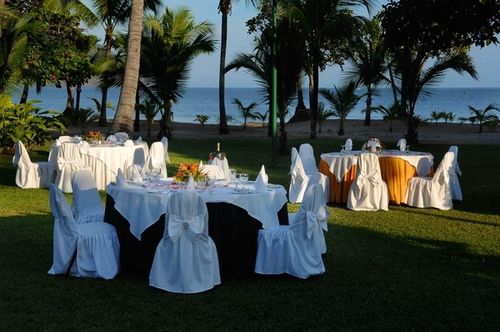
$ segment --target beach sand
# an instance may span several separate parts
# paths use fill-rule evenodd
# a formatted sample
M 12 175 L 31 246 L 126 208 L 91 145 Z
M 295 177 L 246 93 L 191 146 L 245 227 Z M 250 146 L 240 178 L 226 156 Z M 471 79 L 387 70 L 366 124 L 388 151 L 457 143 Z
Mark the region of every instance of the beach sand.
M 493 128 L 484 125 L 482 133 L 478 133 L 479 125 L 448 123 L 427 123 L 419 125 L 419 143 L 426 144 L 449 144 L 460 145 L 467 144 L 490 145 L 500 145 L 500 125 Z M 345 135 L 340 137 L 337 133 L 339 120 L 327 120 L 322 125 L 322 131 L 317 134 L 318 139 L 337 139 L 341 140 L 349 138 L 362 142 L 374 136 L 385 143 L 396 143 L 398 139 L 402 138 L 406 132 L 406 124 L 400 121 L 394 121 L 392 125 L 393 131 L 389 132 L 389 123 L 381 120 L 372 120 L 371 126 L 363 126 L 363 120 L 346 120 L 344 125 Z M 255 123 L 250 123 L 245 131 L 242 126 L 229 126 L 230 135 L 218 135 L 218 125 L 205 125 L 185 123 L 173 123 L 173 138 L 203 139 L 220 137 L 225 139 L 256 138 L 267 138 L 267 128 Z M 288 123 L 286 128 L 289 139 L 308 139 L 310 134 L 310 122 Z M 141 136 L 147 139 L 147 128 L 144 122 L 138 132 L 134 133 L 134 137 Z M 98 127 L 97 124 L 88 125 L 85 130 L 99 130 L 106 133 L 106 128 Z M 75 135 L 81 132 L 79 128 L 75 126 L 68 129 L 70 135 Z M 153 125 L 151 132 L 154 137 L 158 132 L 158 125 Z

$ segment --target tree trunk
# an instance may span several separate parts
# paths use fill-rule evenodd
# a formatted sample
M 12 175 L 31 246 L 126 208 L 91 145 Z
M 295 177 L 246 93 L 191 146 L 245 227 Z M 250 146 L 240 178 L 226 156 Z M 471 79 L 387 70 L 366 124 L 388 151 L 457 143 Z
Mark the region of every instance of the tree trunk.
M 138 91 L 136 93 L 135 113 L 134 128 L 134 132 L 139 132 L 140 130 L 140 107 L 139 109 L 140 101 L 140 97 Z M 147 135 L 150 136 L 150 134 Z
M 27 102 L 29 91 L 29 85 L 25 83 L 23 87 L 22 95 L 21 96 L 19 104 L 25 104 Z
M 99 120 L 99 126 L 103 127 L 107 127 L 107 110 L 108 90 L 109 86 L 108 85 L 108 77 L 104 71 L 101 76 L 103 84 L 102 88 L 101 105 Z M 113 38 L 113 29 L 112 25 L 109 21 L 105 29 L 106 34 L 105 35 L 105 52 L 104 57 L 105 61 L 108 61 L 110 56 L 112 46 Z
M 364 124 L 364 126 L 370 126 L 371 124 L 371 110 L 372 98 L 373 90 L 370 83 L 367 88 L 366 108 Z
M 139 76 L 142 24 L 144 0 L 132 0 L 132 7 L 129 28 L 129 34 L 127 50 L 127 56 L 125 68 L 124 80 L 120 94 L 118 108 L 114 120 L 111 132 L 124 131 L 131 135 L 133 131 L 133 119 L 136 94 Z
M 102 90 L 101 103 L 99 113 L 100 111 L 99 121 L 98 125 L 101 127 L 106 127 L 107 125 L 107 113 L 106 115 L 107 109 L 107 101 L 108 87 L 103 85 Z
M 81 87 L 80 83 L 77 87 L 76 92 L 76 100 L 75 109 L 77 113 L 80 111 L 80 107 L 81 93 Z
M 74 99 L 71 85 L 66 80 L 66 84 L 67 98 L 66 105 L 64 113 L 71 119 L 72 124 L 76 124 L 76 118 L 74 110 Z
M 316 65 L 314 65 L 313 70 L 312 94 L 312 99 L 310 100 L 311 114 L 310 137 L 311 139 L 315 139 L 317 137 L 316 132 L 318 113 L 317 115 L 318 109 L 318 102 L 319 92 L 318 88 L 319 82 L 319 67 Z
M 305 104 L 304 103 L 303 93 L 302 86 L 302 79 L 299 77 L 297 80 L 296 84 L 297 94 L 297 103 L 296 110 L 305 110 L 306 108 Z
M 220 115 L 219 123 L 219 134 L 229 134 L 225 105 L 225 75 L 224 71 L 226 58 L 227 38 L 227 28 L 228 12 L 227 4 L 224 0 L 220 0 L 219 9 L 222 15 L 221 36 L 221 50 L 220 57 L 219 80 L 219 117 Z M 230 10 L 230 3 L 229 8 Z

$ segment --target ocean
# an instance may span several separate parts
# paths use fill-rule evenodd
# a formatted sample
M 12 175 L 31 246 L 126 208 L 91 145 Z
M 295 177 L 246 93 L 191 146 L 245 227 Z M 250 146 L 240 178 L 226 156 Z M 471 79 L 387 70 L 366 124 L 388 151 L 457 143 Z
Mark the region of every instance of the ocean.
M 416 107 L 416 113 L 423 118 L 429 118 L 432 111 L 443 112 L 451 112 L 456 115 L 454 122 L 460 122 L 459 117 L 468 117 L 471 115 L 468 105 L 482 109 L 492 103 L 500 105 L 500 88 L 433 88 L 430 95 L 420 97 Z M 218 88 L 187 88 L 183 97 L 177 104 L 173 105 L 174 121 L 188 123 L 197 123 L 192 119 L 198 114 L 204 114 L 209 116 L 207 123 L 214 124 L 218 123 L 219 116 L 218 97 Z M 253 102 L 259 103 L 255 110 L 264 114 L 268 108 L 258 88 L 226 88 L 226 113 L 232 117 L 230 124 L 237 124 L 242 123 L 242 118 L 236 107 L 231 101 L 235 98 L 239 98 L 245 107 Z M 50 86 L 43 88 L 40 94 L 36 94 L 34 88 L 30 89 L 29 100 L 39 100 L 37 106 L 45 110 L 63 111 L 66 101 L 66 90 Z M 99 90 L 93 87 L 83 87 L 81 97 L 81 107 L 96 109 L 91 97 L 101 99 Z M 383 105 L 388 107 L 393 103 L 392 92 L 389 88 L 379 88 L 371 106 Z M 364 119 L 365 98 L 362 98 L 354 110 L 349 113 L 347 119 Z M 120 90 L 116 88 L 110 88 L 108 98 L 114 108 L 117 108 Z M 292 103 L 287 119 L 293 115 L 296 103 Z M 113 119 L 115 111 L 108 109 L 108 119 Z M 381 119 L 382 115 L 373 112 L 372 119 Z M 305 104 L 308 105 L 308 98 L 307 91 L 304 91 Z M 19 95 L 14 95 L 14 101 L 18 101 Z M 328 108 L 328 103 L 324 103 Z

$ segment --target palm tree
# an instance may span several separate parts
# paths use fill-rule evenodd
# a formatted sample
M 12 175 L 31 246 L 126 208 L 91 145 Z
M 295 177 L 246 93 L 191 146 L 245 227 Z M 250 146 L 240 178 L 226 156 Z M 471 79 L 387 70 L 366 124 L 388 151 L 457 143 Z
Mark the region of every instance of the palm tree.
M 318 131 L 320 134 L 322 131 L 322 123 L 332 116 L 336 116 L 336 114 L 334 111 L 326 109 L 324 103 L 320 102 L 318 106 L 318 122 L 319 126 Z
M 372 110 L 383 115 L 383 120 L 389 122 L 389 132 L 393 132 L 392 122 L 398 118 L 398 111 L 400 107 L 397 103 L 392 105 L 388 108 L 382 105 L 377 106 Z
M 218 11 L 222 14 L 221 33 L 220 60 L 219 75 L 219 134 L 228 134 L 229 130 L 227 124 L 227 118 L 225 106 L 225 66 L 226 60 L 227 38 L 227 27 L 228 17 L 232 10 L 232 4 L 234 0 L 219 0 Z M 255 5 L 259 0 L 246 0 L 247 3 L 250 2 Z
M 369 9 L 371 2 L 370 0 L 289 0 L 292 6 L 287 10 L 300 26 L 304 35 L 307 58 L 305 63 L 306 71 L 309 78 L 309 95 L 311 115 L 310 138 L 316 138 L 316 131 L 318 114 L 319 78 L 319 74 L 320 68 L 324 68 L 328 62 L 341 63 L 341 47 L 353 33 L 353 29 L 361 20 L 359 17 L 353 16 L 350 8 L 357 6 L 362 5 Z
M 239 99 L 235 97 L 232 102 L 233 106 L 234 104 L 240 112 L 244 120 L 243 126 L 243 130 L 246 130 L 247 124 L 247 119 L 254 119 L 256 118 L 253 112 L 253 111 L 257 106 L 258 104 L 254 102 L 245 107 Z
M 482 133 L 483 125 L 489 123 L 497 123 L 499 119 L 496 115 L 488 114 L 492 111 L 499 111 L 500 109 L 495 104 L 489 104 L 486 108 L 482 109 L 476 108 L 470 105 L 468 107 L 472 114 L 472 116 L 468 118 L 460 118 L 463 120 L 467 120 L 473 123 L 479 123 L 479 133 Z
M 141 113 L 145 116 L 147 124 L 147 136 L 151 138 L 151 127 L 154 119 L 157 115 L 159 112 L 159 108 L 157 104 L 153 101 L 149 100 L 146 100 L 144 104 L 137 105 Z
M 106 110 L 108 89 L 112 83 L 112 77 L 107 68 L 109 67 L 112 55 L 111 51 L 115 42 L 114 32 L 117 26 L 125 23 L 130 16 L 131 4 L 131 0 L 92 0 L 95 18 L 98 20 L 104 31 L 104 40 L 102 54 L 101 65 L 102 69 L 100 77 L 101 82 L 100 86 L 101 94 L 101 105 L 99 122 L 99 126 L 107 126 Z M 145 0 L 145 7 L 151 9 L 155 10 L 159 4 L 159 0 Z
M 415 122 L 415 106 L 420 94 L 427 95 L 431 93 L 425 87 L 437 83 L 443 76 L 447 70 L 453 70 L 460 74 L 465 72 L 477 80 L 477 73 L 470 57 L 465 51 L 459 50 L 458 51 L 452 50 L 438 58 L 430 67 L 427 62 L 431 58 L 431 54 L 422 47 L 419 50 L 417 46 L 414 50 L 404 49 L 392 50 L 392 65 L 400 79 L 401 107 L 400 113 L 408 118 L 406 139 L 410 144 L 418 142 L 417 126 Z
M 170 138 L 172 134 L 170 128 L 172 105 L 176 103 L 184 94 L 191 63 L 196 56 L 214 51 L 213 25 L 205 21 L 197 23 L 188 9 L 182 8 L 176 11 L 166 9 L 164 14 L 160 17 L 148 15 L 145 20 L 145 31 L 143 41 L 143 58 L 141 62 L 141 76 L 146 86 L 161 102 L 162 109 L 161 134 Z
M 344 122 L 348 115 L 354 108 L 358 102 L 360 100 L 361 96 L 356 95 L 356 83 L 352 81 L 340 89 L 338 89 L 335 85 L 333 90 L 323 89 L 319 91 L 324 98 L 331 104 L 332 110 L 333 115 L 340 119 L 339 126 L 338 135 L 343 136 L 344 134 Z
M 287 138 L 285 117 L 288 111 L 288 107 L 295 95 L 296 91 L 296 82 L 302 70 L 303 60 L 303 51 L 300 44 L 296 42 L 298 33 L 297 27 L 287 19 L 283 17 L 279 21 L 277 25 L 276 65 L 278 73 L 277 99 L 278 109 L 278 114 L 280 121 L 280 143 L 277 151 L 283 154 L 290 153 L 287 144 Z M 263 100 L 267 100 L 269 107 L 269 114 L 271 114 L 271 102 L 272 71 L 273 65 L 271 50 L 272 40 L 272 30 L 267 26 L 258 39 L 256 47 L 253 54 L 238 54 L 234 60 L 226 67 L 226 71 L 235 70 L 242 68 L 248 71 L 256 80 L 261 87 L 261 91 L 263 95 Z
M 383 42 L 379 16 L 375 16 L 372 20 L 365 21 L 363 25 L 360 33 L 354 35 L 345 52 L 352 65 L 352 69 L 348 71 L 349 75 L 349 80 L 354 80 L 359 84 L 361 84 L 367 88 L 366 97 L 366 104 L 364 125 L 369 126 L 371 122 L 371 107 L 374 90 L 384 79 L 383 75 L 386 69 L 386 56 L 387 52 Z
M 28 40 L 28 35 L 35 27 L 29 15 L 19 16 L 4 6 L 0 6 L 0 94 L 10 90 L 17 84 L 20 77 L 24 58 L 27 50 Z
M 133 117 L 135 109 L 135 103 L 139 73 L 141 45 L 143 9 L 144 5 L 144 0 L 132 0 L 131 13 L 129 24 L 128 42 L 127 49 L 127 57 L 125 67 L 124 79 L 119 99 L 118 108 L 112 126 L 112 132 L 125 131 L 131 136 L 133 132 Z

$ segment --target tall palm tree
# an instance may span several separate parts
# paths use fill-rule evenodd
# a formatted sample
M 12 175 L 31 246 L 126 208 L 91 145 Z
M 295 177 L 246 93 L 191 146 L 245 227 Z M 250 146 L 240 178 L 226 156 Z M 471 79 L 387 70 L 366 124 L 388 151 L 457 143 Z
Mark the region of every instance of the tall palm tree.
M 406 139 L 410 144 L 418 142 L 417 127 L 415 116 L 415 105 L 420 95 L 428 95 L 431 93 L 426 87 L 437 83 L 444 75 L 446 71 L 452 70 L 460 74 L 467 73 L 472 77 L 477 79 L 477 73 L 470 57 L 466 51 L 460 50 L 452 50 L 445 54 L 440 56 L 432 65 L 427 65 L 432 55 L 423 48 L 419 49 L 417 47 L 413 50 L 407 49 L 401 49 L 391 52 L 392 63 L 399 77 L 400 83 L 400 99 L 401 112 L 408 118 Z
M 256 117 L 253 112 L 253 110 L 259 105 L 255 102 L 253 102 L 247 106 L 244 106 L 240 99 L 236 98 L 233 98 L 232 104 L 235 105 L 240 112 L 244 120 L 243 125 L 243 130 L 246 130 L 247 124 L 247 119 L 255 119 Z
M 320 89 L 321 95 L 329 102 L 332 107 L 332 114 L 340 119 L 339 126 L 338 135 L 342 136 L 345 133 L 344 128 L 344 122 L 348 115 L 354 108 L 358 102 L 360 100 L 361 96 L 356 95 L 356 83 L 352 81 L 340 89 L 338 89 L 335 85 L 333 90 L 324 89 Z
M 131 136 L 133 132 L 133 118 L 135 110 L 135 105 L 137 88 L 139 77 L 139 73 L 142 31 L 142 24 L 144 0 L 132 0 L 131 13 L 129 23 L 129 27 L 127 51 L 127 57 L 125 66 L 124 79 L 119 99 L 118 108 L 112 126 L 112 132 L 125 131 Z
M 219 134 L 228 134 L 229 130 L 227 124 L 227 118 L 225 106 L 225 67 L 226 59 L 227 39 L 228 17 L 232 10 L 232 3 L 238 0 L 219 0 L 218 10 L 222 17 L 221 28 L 221 37 L 220 56 L 219 79 L 219 114 L 220 118 L 219 127 Z M 249 3 L 255 4 L 259 2 L 258 0 L 244 0 Z
M 300 26 L 304 34 L 307 58 L 305 67 L 309 80 L 309 95 L 311 115 L 310 138 L 316 138 L 316 133 L 318 113 L 319 79 L 319 71 L 326 66 L 327 63 L 341 63 L 341 47 L 353 33 L 353 28 L 358 24 L 361 18 L 353 15 L 351 8 L 361 5 L 370 10 L 371 0 L 286 0 L 292 5 L 288 10 L 291 15 Z
M 288 111 L 288 107 L 295 96 L 297 90 L 296 83 L 302 71 L 303 61 L 303 50 L 297 40 L 298 31 L 296 25 L 284 17 L 282 17 L 277 24 L 276 38 L 277 42 L 276 47 L 276 64 L 278 75 L 277 97 L 278 113 L 280 124 L 280 140 L 278 150 L 281 154 L 287 154 L 289 150 L 287 146 L 287 136 L 285 124 L 285 118 Z M 262 32 L 260 37 L 257 41 L 257 45 L 253 54 L 240 54 L 226 67 L 226 71 L 233 70 L 244 69 L 250 73 L 261 87 L 261 91 L 263 95 L 263 100 L 267 100 L 269 107 L 269 114 L 271 114 L 271 95 L 273 60 L 271 51 L 273 34 L 269 27 Z
M 102 68 L 100 78 L 101 82 L 100 86 L 101 94 L 101 105 L 99 123 L 100 126 L 107 126 L 106 110 L 108 90 L 113 81 L 112 75 L 108 69 L 108 67 L 113 65 L 108 62 L 112 61 L 112 48 L 114 47 L 115 41 L 114 32 L 117 26 L 125 23 L 130 16 L 131 6 L 131 0 L 92 0 L 93 13 L 104 31 L 104 39 L 102 52 L 101 67 Z M 145 0 L 145 7 L 150 9 L 155 10 L 159 4 L 159 0 Z
M 366 95 L 366 104 L 364 125 L 368 127 L 371 123 L 371 107 L 374 90 L 381 82 L 385 80 L 383 75 L 386 70 L 386 56 L 387 52 L 383 42 L 379 17 L 376 16 L 370 20 L 365 21 L 359 33 L 353 35 L 352 39 L 345 51 L 346 55 L 352 66 L 350 70 L 347 71 L 349 80 L 354 80 L 359 84 L 365 86 L 367 90 Z
M 498 123 L 499 118 L 495 115 L 489 113 L 492 111 L 499 111 L 500 109 L 499 107 L 493 104 L 489 104 L 486 108 L 482 109 L 476 108 L 470 105 L 468 107 L 472 114 L 472 116 L 468 118 L 460 118 L 463 120 L 467 120 L 473 123 L 479 123 L 479 133 L 482 133 L 483 125 L 490 122 L 493 123 Z
M 163 110 L 161 126 L 163 135 L 171 137 L 171 130 L 170 126 L 172 105 L 180 99 L 184 93 L 192 61 L 198 55 L 214 51 L 215 47 L 213 25 L 205 21 L 197 23 L 188 9 L 182 8 L 176 11 L 166 9 L 164 14 L 160 17 L 150 15 L 146 17 L 142 51 L 141 72 L 142 79 L 151 92 L 161 101 Z

